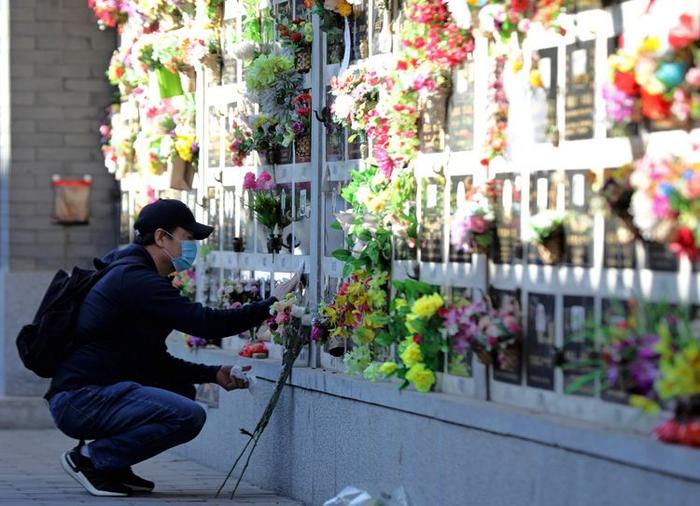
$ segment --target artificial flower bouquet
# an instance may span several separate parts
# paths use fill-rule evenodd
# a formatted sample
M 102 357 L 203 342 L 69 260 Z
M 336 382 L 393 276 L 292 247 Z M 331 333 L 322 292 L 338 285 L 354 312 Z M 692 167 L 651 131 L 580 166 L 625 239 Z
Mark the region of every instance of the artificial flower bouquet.
M 648 240 L 667 244 L 672 251 L 686 255 L 691 259 L 696 259 L 700 253 L 700 154 L 700 148 L 693 146 L 683 157 L 659 152 L 646 155 L 636 163 L 629 180 L 634 191 L 631 200 L 631 211 L 634 218 L 634 223 L 643 237 Z
M 269 351 L 265 342 L 266 341 L 259 340 L 257 341 L 252 341 L 246 342 L 239 353 L 240 357 L 262 359 L 269 357 Z
M 229 150 L 233 165 L 239 167 L 245 165 L 248 157 L 255 148 L 256 143 L 252 131 L 246 122 L 239 116 L 230 119 L 230 125 L 227 133 L 229 140 Z
M 494 204 L 496 196 L 495 179 L 480 186 L 472 187 L 465 196 L 465 201 L 458 203 L 456 212 L 451 217 L 451 230 L 450 239 L 453 246 L 457 249 L 463 251 L 472 251 L 483 254 L 489 254 L 495 239 L 495 215 Z
M 98 25 L 101 31 L 107 28 L 118 28 L 121 32 L 121 26 L 128 20 L 130 0 L 88 0 L 88 7 L 93 10 L 94 14 L 98 21 Z
M 252 137 L 254 148 L 267 164 L 273 165 L 279 162 L 280 152 L 282 148 L 288 146 L 291 139 L 287 133 L 287 129 L 275 119 L 265 114 L 260 114 L 252 118 L 251 125 Z
M 400 388 L 404 388 L 410 384 L 419 392 L 427 392 L 431 390 L 436 381 L 435 372 L 441 370 L 443 354 L 447 351 L 447 342 L 445 338 L 443 320 L 440 314 L 446 303 L 434 287 L 425 283 L 408 280 L 403 282 L 394 282 L 397 294 L 391 303 L 391 317 L 387 341 L 394 338 L 399 339 L 398 354 L 399 360 L 386 362 L 380 366 L 379 371 L 386 377 L 394 375 L 404 380 Z
M 189 298 L 190 300 L 194 300 L 196 293 L 196 272 L 194 268 L 179 272 L 173 274 L 171 283 L 173 287 L 177 288 L 182 296 Z
M 494 308 L 487 299 L 485 300 L 463 300 L 445 307 L 440 311 L 440 315 L 443 319 L 447 337 L 453 350 L 462 355 L 468 350 L 472 350 L 479 360 L 486 365 L 497 363 L 501 369 L 515 371 L 519 369 L 522 338 L 522 330 L 520 309 L 517 300 L 506 300 L 498 308 Z
M 272 304 L 270 308 L 270 316 L 265 323 L 271 334 L 274 344 L 285 344 L 287 341 L 289 331 L 298 331 L 302 323 L 301 320 L 305 313 L 305 307 L 299 304 L 299 300 L 295 294 L 290 293 L 283 299 Z
M 530 217 L 526 238 L 530 242 L 536 245 L 538 253 L 545 264 L 555 264 L 559 262 L 563 253 L 565 236 L 564 231 L 564 226 L 567 213 L 550 209 L 546 209 L 535 214 Z
M 313 31 L 311 21 L 304 18 L 297 18 L 290 22 L 285 22 L 278 24 L 278 29 L 283 45 L 291 49 L 295 56 L 294 63 L 296 71 L 303 74 L 308 73 L 311 67 L 311 46 L 313 39 Z
M 291 130 L 294 136 L 294 147 L 297 160 L 310 160 L 311 154 L 311 95 L 305 92 L 298 95 L 292 99 L 291 104 L 293 108 L 293 112 L 290 119 L 291 125 Z
M 643 33 L 633 32 L 624 34 L 624 45 L 609 58 L 610 79 L 603 92 L 609 118 L 614 125 L 622 126 L 642 119 L 679 125 L 687 124 L 688 120 L 700 118 L 700 32 L 697 13 L 682 15 L 670 30 L 663 22 L 640 25 L 651 31 Z
M 261 300 L 260 282 L 257 280 L 248 280 L 229 278 L 223 280 L 223 284 L 218 290 L 218 305 L 223 309 L 233 309 L 242 307 L 244 305 Z

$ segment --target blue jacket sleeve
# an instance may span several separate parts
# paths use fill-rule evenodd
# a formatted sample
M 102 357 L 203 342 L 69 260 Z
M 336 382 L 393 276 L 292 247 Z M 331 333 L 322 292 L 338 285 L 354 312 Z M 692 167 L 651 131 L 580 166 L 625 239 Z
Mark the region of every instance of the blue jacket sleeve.
M 152 318 L 160 320 L 174 329 L 194 336 L 206 338 L 221 338 L 237 334 L 262 324 L 269 316 L 269 309 L 276 299 L 271 297 L 263 301 L 252 303 L 237 309 L 216 309 L 205 307 L 199 303 L 192 302 L 171 285 L 168 279 L 147 268 L 135 265 L 126 267 L 122 276 L 122 293 L 128 294 L 127 304 L 138 314 L 145 318 Z

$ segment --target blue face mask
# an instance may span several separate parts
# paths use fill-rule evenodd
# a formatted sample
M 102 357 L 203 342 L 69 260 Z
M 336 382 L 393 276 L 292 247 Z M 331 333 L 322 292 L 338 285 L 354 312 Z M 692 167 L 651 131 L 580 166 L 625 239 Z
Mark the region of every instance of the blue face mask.
M 180 240 L 181 246 L 181 256 L 173 257 L 167 250 L 165 250 L 172 262 L 175 271 L 179 272 L 187 270 L 193 267 L 198 251 L 198 245 L 197 241 L 189 240 Z M 172 239 L 177 239 L 170 234 L 166 232 Z

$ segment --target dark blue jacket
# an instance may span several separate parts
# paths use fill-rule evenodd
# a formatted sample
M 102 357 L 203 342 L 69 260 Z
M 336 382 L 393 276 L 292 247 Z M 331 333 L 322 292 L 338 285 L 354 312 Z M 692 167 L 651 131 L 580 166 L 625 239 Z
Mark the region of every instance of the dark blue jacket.
M 199 337 L 218 338 L 234 335 L 262 323 L 269 315 L 269 308 L 275 299 L 271 298 L 239 309 L 221 310 L 205 307 L 182 296 L 167 278 L 160 276 L 150 255 L 143 246 L 131 245 L 126 248 L 112 252 L 96 263 L 99 268 L 125 256 L 139 256 L 141 261 L 113 267 L 90 291 L 80 309 L 77 325 L 77 337 L 82 344 L 62 362 L 52 380 L 47 398 L 59 391 L 76 389 L 88 385 L 105 385 L 125 381 L 134 381 L 144 385 L 176 390 L 173 385 L 214 382 L 219 367 L 193 363 L 174 357 L 167 352 L 165 341 L 173 329 Z

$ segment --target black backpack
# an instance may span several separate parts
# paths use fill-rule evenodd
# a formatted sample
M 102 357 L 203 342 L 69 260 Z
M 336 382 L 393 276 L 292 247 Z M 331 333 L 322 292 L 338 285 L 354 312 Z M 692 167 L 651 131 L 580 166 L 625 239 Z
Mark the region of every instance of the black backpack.
M 99 270 L 82 269 L 75 266 L 70 276 L 63 270 L 57 271 L 43 298 L 32 323 L 23 326 L 16 339 L 16 343 L 20 357 L 25 367 L 42 377 L 49 378 L 54 375 L 59 364 L 78 343 L 75 334 L 75 328 L 80 307 L 91 288 L 108 272 L 116 266 L 137 263 L 144 263 L 144 258 L 136 256 L 128 256 L 114 262 Z

